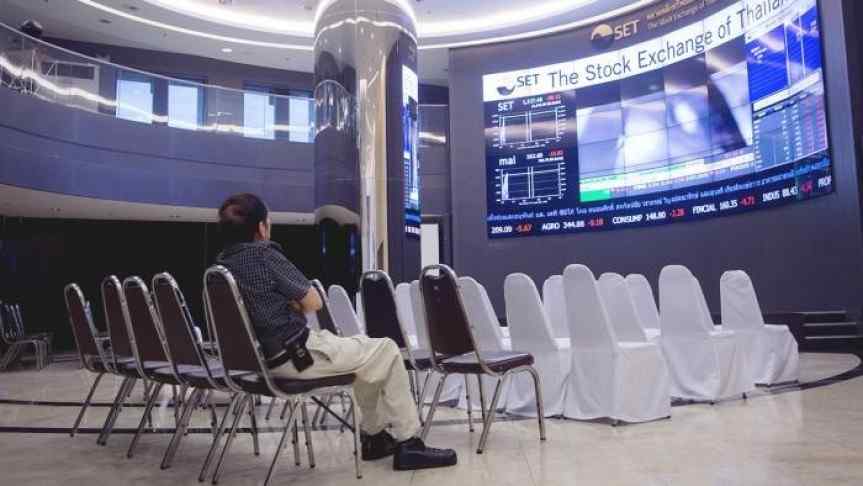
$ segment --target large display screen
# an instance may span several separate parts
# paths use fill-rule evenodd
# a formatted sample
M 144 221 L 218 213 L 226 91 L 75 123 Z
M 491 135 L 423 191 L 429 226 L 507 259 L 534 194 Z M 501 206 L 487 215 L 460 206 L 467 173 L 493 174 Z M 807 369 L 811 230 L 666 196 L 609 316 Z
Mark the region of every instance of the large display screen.
M 734 213 L 812 198 L 833 191 L 824 88 L 820 25 L 816 0 L 704 0 L 696 1 L 668 1 L 587 30 L 591 55 L 557 64 L 488 75 L 483 77 L 488 209 L 487 225 L 490 237 L 570 233 L 681 221 Z
M 406 234 L 419 237 L 421 224 L 419 159 L 418 155 L 419 139 L 418 100 L 419 96 L 419 81 L 416 72 L 407 66 L 402 66 L 402 105 L 401 109 L 402 117 L 404 186 L 405 230 Z

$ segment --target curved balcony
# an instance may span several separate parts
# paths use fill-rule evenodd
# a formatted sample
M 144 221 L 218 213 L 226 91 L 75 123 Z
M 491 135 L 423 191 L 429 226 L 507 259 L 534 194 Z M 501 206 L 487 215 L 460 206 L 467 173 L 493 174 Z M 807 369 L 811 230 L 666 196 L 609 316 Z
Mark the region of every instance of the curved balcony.
M 313 148 L 315 105 L 311 98 L 276 95 L 260 91 L 231 89 L 144 72 L 82 55 L 27 36 L 0 23 L 0 185 L 63 195 L 116 201 L 193 208 L 216 208 L 227 193 L 246 191 L 262 194 L 276 213 L 307 214 L 314 210 Z

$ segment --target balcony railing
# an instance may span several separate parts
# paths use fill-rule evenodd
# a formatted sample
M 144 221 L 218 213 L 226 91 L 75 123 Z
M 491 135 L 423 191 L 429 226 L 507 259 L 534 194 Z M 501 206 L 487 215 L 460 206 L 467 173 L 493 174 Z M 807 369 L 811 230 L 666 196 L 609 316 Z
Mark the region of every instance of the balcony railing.
M 228 134 L 252 138 L 310 143 L 314 142 L 315 104 L 312 98 L 279 95 L 261 91 L 232 89 L 150 73 L 114 64 L 105 60 L 86 56 L 25 35 L 0 22 L 0 86 L 68 107 L 144 124 L 159 124 L 179 129 Z

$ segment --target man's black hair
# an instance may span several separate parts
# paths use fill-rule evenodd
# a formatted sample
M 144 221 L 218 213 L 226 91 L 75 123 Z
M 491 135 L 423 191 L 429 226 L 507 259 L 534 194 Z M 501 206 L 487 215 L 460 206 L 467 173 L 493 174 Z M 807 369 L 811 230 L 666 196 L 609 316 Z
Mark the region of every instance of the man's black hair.
M 268 209 L 264 202 L 256 195 L 244 193 L 231 196 L 223 203 L 219 210 L 219 224 L 220 232 L 225 247 L 244 242 L 253 242 L 260 223 L 267 221 Z

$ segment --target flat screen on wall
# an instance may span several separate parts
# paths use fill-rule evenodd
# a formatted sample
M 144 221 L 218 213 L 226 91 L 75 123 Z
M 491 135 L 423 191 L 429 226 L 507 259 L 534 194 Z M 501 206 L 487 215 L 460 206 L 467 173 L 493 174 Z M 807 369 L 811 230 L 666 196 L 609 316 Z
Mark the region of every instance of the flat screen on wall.
M 421 222 L 419 161 L 418 153 L 419 141 L 418 110 L 419 86 L 417 73 L 407 66 L 402 66 L 402 103 L 401 112 L 402 116 L 403 152 L 402 156 L 404 176 L 405 231 L 407 235 L 419 237 Z
M 487 180 L 487 227 L 490 238 L 569 233 L 670 223 L 737 213 L 804 200 L 834 191 L 825 104 L 820 25 L 816 0 L 706 0 L 695 2 L 663 2 L 625 17 L 586 28 L 592 55 L 555 64 L 483 76 Z

